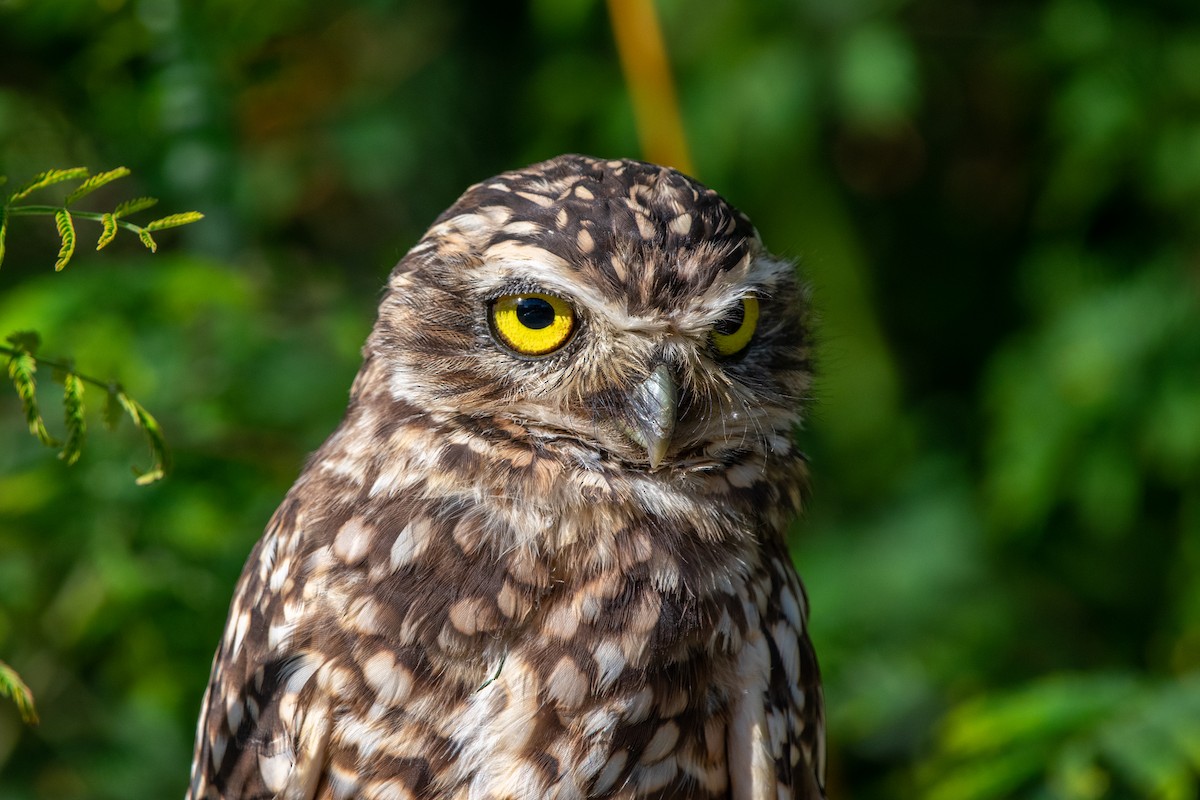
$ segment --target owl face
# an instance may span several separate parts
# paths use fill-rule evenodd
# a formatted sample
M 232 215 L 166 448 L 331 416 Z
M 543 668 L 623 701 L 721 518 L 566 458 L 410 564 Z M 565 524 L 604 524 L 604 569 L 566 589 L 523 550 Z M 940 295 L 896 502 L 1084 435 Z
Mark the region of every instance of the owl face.
M 767 255 L 749 221 L 712 191 L 673 170 L 639 162 L 565 156 L 473 186 L 437 222 L 394 271 L 367 354 L 383 362 L 393 398 L 430 413 L 495 419 L 535 441 L 567 440 L 597 455 L 652 472 L 714 468 L 738 452 L 782 450 L 809 387 L 809 340 L 804 324 L 805 306 L 790 264 Z

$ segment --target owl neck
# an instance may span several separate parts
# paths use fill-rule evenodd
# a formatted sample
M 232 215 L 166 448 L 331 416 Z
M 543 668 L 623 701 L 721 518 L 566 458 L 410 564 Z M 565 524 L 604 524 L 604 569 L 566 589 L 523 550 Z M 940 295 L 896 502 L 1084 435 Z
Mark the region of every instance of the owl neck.
M 331 620 L 352 619 L 365 631 L 379 632 L 399 648 L 416 643 L 431 669 L 464 692 L 474 691 L 495 669 L 496 657 L 528 639 L 530 629 L 553 631 L 549 640 L 561 649 L 617 636 L 623 624 L 655 609 L 665 609 L 642 633 L 632 665 L 646 666 L 655 660 L 684 663 L 699 648 L 732 647 L 742 606 L 771 564 L 787 560 L 783 532 L 802 499 L 806 472 L 801 457 L 747 456 L 724 469 L 693 473 L 636 471 L 574 442 L 538 440 L 509 419 L 430 414 L 381 395 L 355 397 L 345 420 L 314 457 L 277 516 L 273 531 L 296 532 L 312 595 L 321 597 Z M 728 610 L 734 624 L 711 641 L 705 632 Z M 439 598 L 436 609 L 416 599 Z M 556 649 L 544 657 L 552 664 L 560 654 Z
M 344 423 L 317 454 L 307 470 L 350 480 L 359 498 L 405 498 L 438 501 L 479 508 L 506 540 L 497 546 L 529 548 L 538 553 L 590 552 L 602 563 L 619 557 L 619 549 L 636 545 L 622 538 L 631 530 L 660 536 L 662 531 L 686 531 L 681 536 L 696 546 L 752 544 L 766 537 L 782 537 L 791 519 L 800 511 L 807 489 L 807 467 L 800 452 L 739 451 L 727 464 L 689 471 L 671 468 L 650 472 L 621 462 L 602 452 L 568 438 L 539 438 L 506 417 L 426 412 L 383 392 L 370 393 L 362 387 L 387 383 L 359 380 Z

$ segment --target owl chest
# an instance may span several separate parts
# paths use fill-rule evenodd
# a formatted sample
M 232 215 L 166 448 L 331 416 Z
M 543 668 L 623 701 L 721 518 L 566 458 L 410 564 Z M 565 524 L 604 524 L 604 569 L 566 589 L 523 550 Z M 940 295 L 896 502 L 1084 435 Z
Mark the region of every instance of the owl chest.
M 578 603 L 553 604 L 540 618 L 537 634 L 512 640 L 483 684 L 466 696 L 447 733 L 456 757 L 442 771 L 442 782 L 454 797 L 502 798 L 591 797 L 637 798 L 665 791 L 678 798 L 721 797 L 726 790 L 725 731 L 734 692 L 734 655 L 708 630 L 698 628 L 699 616 L 686 608 L 664 609 L 666 601 L 641 599 L 623 615 L 610 607 L 608 616 L 580 615 Z M 672 631 L 661 630 L 664 617 Z
M 331 750 L 349 773 L 377 775 L 419 796 L 445 798 L 638 798 L 657 794 L 681 798 L 723 798 L 727 791 L 725 735 L 736 693 L 734 642 L 705 621 L 729 612 L 692 601 L 689 608 L 656 594 L 654 600 L 633 591 L 594 611 L 577 593 L 551 598 L 528 616 L 520 630 L 493 630 L 490 643 L 465 652 L 461 639 L 447 647 L 431 642 L 389 646 L 384 638 L 363 637 L 317 673 L 314 684 L 337 694 L 335 685 L 358 685 L 357 701 L 336 711 Z
M 745 552 L 726 553 L 716 546 L 686 553 L 680 543 L 635 527 L 606 553 L 592 538 L 587 551 L 602 554 L 607 564 L 585 563 L 563 550 L 555 560 L 521 548 L 499 556 L 479 543 L 483 517 L 463 512 L 428 514 L 376 532 L 391 561 L 371 557 L 369 548 L 346 549 L 354 558 L 341 560 L 336 536 L 327 559 L 332 565 L 313 598 L 330 612 L 313 632 L 350 678 L 337 685 L 364 687 L 335 723 L 334 747 L 363 760 L 356 770 L 388 775 L 396 763 L 417 777 L 395 775 L 419 796 L 479 798 L 640 797 L 666 791 L 673 797 L 723 797 L 727 791 L 724 736 L 735 691 L 737 654 L 748 631 L 759 625 L 762 600 L 735 567 L 751 560 Z

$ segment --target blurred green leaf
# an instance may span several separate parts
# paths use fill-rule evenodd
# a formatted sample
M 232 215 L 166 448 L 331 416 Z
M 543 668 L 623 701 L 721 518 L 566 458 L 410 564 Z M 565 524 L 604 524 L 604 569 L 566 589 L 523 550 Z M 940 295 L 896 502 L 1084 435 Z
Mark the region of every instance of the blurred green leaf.
M 136 401 L 122 391 L 117 391 L 116 396 L 117 400 L 138 428 L 144 432 L 154 462 L 150 469 L 143 471 L 134 468 L 138 485 L 145 485 L 162 479 L 169 469 L 169 458 L 167 448 L 158 422 Z
M 32 354 L 22 349 L 8 353 L 8 374 L 20 398 L 29 431 L 44 445 L 52 447 L 58 444 L 46 428 L 37 401 L 35 374 L 37 369 L 37 362 Z
M 154 220 L 144 226 L 146 231 L 155 231 L 177 227 L 195 222 L 203 219 L 204 215 L 198 212 L 183 212 Z
M 118 229 L 115 216 L 111 213 L 106 213 L 101 217 L 102 231 L 97 243 L 96 250 L 99 251 L 112 242 L 116 235 Z
M 68 206 L 79 199 L 89 194 L 113 181 L 129 175 L 131 171 L 125 167 L 120 167 L 93 175 L 76 187 L 64 200 L 64 205 Z
M 948 716 L 935 759 L 929 763 L 925 779 L 930 789 L 928 797 L 974 799 L 1015 796 L 1019 787 L 1035 785 L 1038 779 L 1046 778 L 1070 799 L 1109 796 L 1110 787 L 1118 785 L 1132 789 L 1137 797 L 1191 798 L 1197 789 L 1200 763 L 1196 758 L 1197 712 L 1200 708 L 1200 678 L 1191 675 L 1181 680 L 1152 683 L 1121 674 L 1048 677 L 1026 687 L 962 703 Z
M 116 219 L 120 219 L 143 210 L 149 209 L 154 206 L 159 202 L 157 198 L 149 197 L 141 197 L 124 201 L 117 205 L 111 215 Z
M 56 271 L 60 271 L 67 265 L 74 253 L 76 239 L 74 226 L 71 214 L 64 209 L 59 209 L 55 214 L 56 227 L 61 241 L 61 246 L 54 267 Z
M 6 244 L 9 213 L 6 205 L 0 203 L 0 264 L 2 266 L 6 249 Z
M 138 231 L 139 238 L 145 247 L 153 253 L 157 251 L 157 245 L 149 230 L 143 229 Z
M 35 707 L 33 695 L 21 678 L 7 663 L 0 661 L 0 694 L 9 697 L 15 702 L 23 720 L 29 724 L 37 724 L 39 720 Z
M 77 462 L 81 454 L 86 431 L 86 421 L 84 415 L 84 384 L 77 374 L 69 372 L 63 377 L 64 393 L 63 405 L 65 423 L 67 431 L 67 438 L 59 457 L 71 466 Z
M 88 172 L 87 168 L 79 167 L 80 168 L 54 169 L 48 170 L 35 176 L 31 181 L 8 196 L 9 205 L 25 198 L 30 194 L 38 190 L 67 181 L 82 179 L 87 177 Z
M 6 337 L 6 341 L 14 347 L 36 357 L 37 352 L 41 345 L 41 338 L 37 331 L 28 330 L 11 333 Z
M 852 120 L 871 125 L 893 123 L 913 110 L 918 97 L 919 85 L 912 45 L 902 33 L 889 25 L 877 24 L 854 29 L 844 42 L 838 65 L 838 86 L 846 113 Z

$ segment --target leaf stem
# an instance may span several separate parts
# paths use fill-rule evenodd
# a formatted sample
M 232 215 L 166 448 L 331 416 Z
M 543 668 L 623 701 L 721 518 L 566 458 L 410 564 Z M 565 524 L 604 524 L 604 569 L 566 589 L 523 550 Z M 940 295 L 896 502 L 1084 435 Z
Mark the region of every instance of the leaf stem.
M 110 381 L 105 381 L 79 372 L 68 362 L 45 358 L 41 356 L 31 354 L 38 364 L 72 374 L 81 380 L 109 392 L 119 392 L 124 390 L 120 384 Z M 0 345 L 0 354 L 11 357 L 28 352 L 27 350 Z
M 106 214 L 102 212 L 79 211 L 62 206 L 44 205 L 7 206 L 9 216 L 53 215 L 62 210 L 68 210 L 73 217 L 88 219 L 101 223 Z M 120 218 L 115 218 L 115 225 L 140 235 L 145 229 L 141 226 Z
M 694 172 L 688 150 L 677 96 L 659 20 L 652 0 L 608 0 L 607 4 L 618 56 L 632 102 L 636 129 L 644 157 L 648 160 L 674 167 L 690 175 Z

